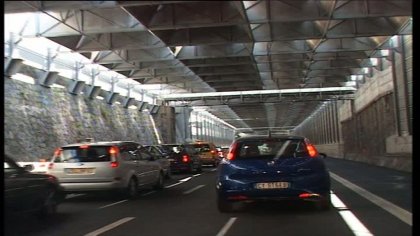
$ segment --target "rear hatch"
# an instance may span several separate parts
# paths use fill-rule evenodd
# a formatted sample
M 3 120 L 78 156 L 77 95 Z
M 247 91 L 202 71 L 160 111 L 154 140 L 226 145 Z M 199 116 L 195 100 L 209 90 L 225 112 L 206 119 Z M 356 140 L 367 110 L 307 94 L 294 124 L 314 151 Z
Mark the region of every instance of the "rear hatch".
M 214 150 L 212 149 L 211 148 L 209 144 L 193 144 L 194 149 L 198 152 L 199 157 L 203 159 L 211 159 L 215 157 L 216 157 L 217 153 L 215 149 Z
M 229 178 L 239 180 L 245 183 L 274 182 L 293 182 L 315 173 L 322 173 L 325 169 L 323 162 L 318 158 L 312 157 L 308 152 L 304 141 L 297 139 L 271 139 L 261 140 L 248 140 L 235 144 L 232 150 L 234 154 L 230 156 L 230 164 L 225 166 Z
M 86 145 L 80 146 L 64 147 L 56 153 L 50 168 L 49 173 L 57 177 L 63 183 L 75 183 L 112 182 L 117 168 L 111 166 L 115 157 L 111 158 L 111 146 L 95 146 Z

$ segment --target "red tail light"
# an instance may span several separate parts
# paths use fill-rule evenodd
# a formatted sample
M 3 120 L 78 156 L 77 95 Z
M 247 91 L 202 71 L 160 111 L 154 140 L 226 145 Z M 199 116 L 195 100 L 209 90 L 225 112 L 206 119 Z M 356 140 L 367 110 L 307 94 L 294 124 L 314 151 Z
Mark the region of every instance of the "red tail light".
M 189 162 L 190 160 L 189 156 L 187 155 L 183 155 L 182 158 L 182 162 Z
M 215 150 L 211 150 L 211 153 L 214 154 L 217 152 Z
M 229 160 L 233 160 L 234 159 L 236 155 L 236 151 L 238 144 L 236 143 L 234 143 L 230 148 L 226 158 Z
M 83 149 L 85 149 L 89 148 L 89 145 L 82 145 L 78 148 Z
M 119 153 L 119 148 L 115 146 L 111 146 L 113 147 L 110 147 L 109 152 L 110 155 L 115 155 Z
M 117 156 L 119 152 L 119 148 L 115 146 L 111 146 L 109 149 L 109 153 L 111 157 L 111 168 L 115 168 L 119 166 L 118 159 L 117 161 Z
M 118 167 L 119 163 L 117 161 L 113 161 L 112 163 L 111 161 L 111 167 L 114 168 Z
M 310 156 L 310 157 L 314 157 L 318 156 L 318 152 L 314 145 L 312 144 L 307 140 L 305 140 L 307 150 Z
M 61 148 L 57 148 L 54 152 L 54 156 L 60 156 L 62 152 L 62 149 Z

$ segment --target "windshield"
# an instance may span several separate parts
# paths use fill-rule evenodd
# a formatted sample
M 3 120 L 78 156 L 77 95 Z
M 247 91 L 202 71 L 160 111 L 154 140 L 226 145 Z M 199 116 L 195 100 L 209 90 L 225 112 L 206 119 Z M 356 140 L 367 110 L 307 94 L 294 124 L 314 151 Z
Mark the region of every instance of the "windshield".
M 307 154 L 303 140 L 293 139 L 270 139 L 246 140 L 239 142 L 236 151 L 238 159 L 245 158 L 271 158 L 292 157 L 296 157 L 308 155 Z
M 97 147 L 91 146 L 88 148 L 78 148 L 80 147 L 63 148 L 63 149 L 60 156 L 55 159 L 54 162 L 105 162 L 110 161 L 109 148 L 110 147 L 104 146 Z
M 210 152 L 211 150 L 210 145 L 208 144 L 194 144 L 193 146 L 196 151 L 201 153 L 204 152 Z

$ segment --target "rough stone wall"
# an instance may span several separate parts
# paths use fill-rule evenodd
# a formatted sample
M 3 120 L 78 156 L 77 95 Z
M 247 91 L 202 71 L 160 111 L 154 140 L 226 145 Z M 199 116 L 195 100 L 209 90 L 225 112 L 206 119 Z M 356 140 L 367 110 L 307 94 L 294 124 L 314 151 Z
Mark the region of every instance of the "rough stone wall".
M 47 88 L 5 78 L 4 85 L 4 121 L 5 153 L 13 156 L 16 160 L 25 161 L 35 161 L 41 158 L 50 157 L 56 148 L 64 144 L 73 143 L 86 138 L 93 138 L 98 141 L 119 140 L 130 140 L 145 144 L 153 144 L 157 143 L 153 128 L 148 113 L 142 113 L 137 110 L 127 109 L 118 104 L 110 105 L 99 99 L 91 100 L 82 95 L 77 96 L 69 94 L 66 89 L 58 88 Z

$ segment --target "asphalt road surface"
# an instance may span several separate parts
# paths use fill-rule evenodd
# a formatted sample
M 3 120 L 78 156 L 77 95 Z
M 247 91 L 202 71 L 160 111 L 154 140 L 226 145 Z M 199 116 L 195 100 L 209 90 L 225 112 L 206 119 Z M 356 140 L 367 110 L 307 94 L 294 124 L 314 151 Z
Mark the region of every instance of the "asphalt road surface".
M 333 208 L 329 211 L 318 211 L 309 205 L 290 202 L 274 203 L 262 203 L 237 206 L 237 211 L 230 213 L 219 213 L 216 206 L 215 183 L 216 168 L 204 168 L 203 173 L 195 175 L 187 174 L 174 174 L 171 180 L 166 181 L 164 190 L 157 191 L 145 189 L 140 192 L 136 200 L 128 200 L 117 195 L 103 194 L 92 194 L 68 195 L 67 199 L 58 207 L 58 213 L 54 218 L 38 219 L 31 216 L 18 216 L 6 218 L 4 222 L 5 235 L 46 236 L 157 236 L 257 236 L 287 236 L 300 235 L 323 236 L 330 235 L 345 236 L 358 235 L 399 236 L 412 235 L 411 208 L 411 175 L 386 169 L 351 163 L 327 158 L 326 160 L 332 174 Z

